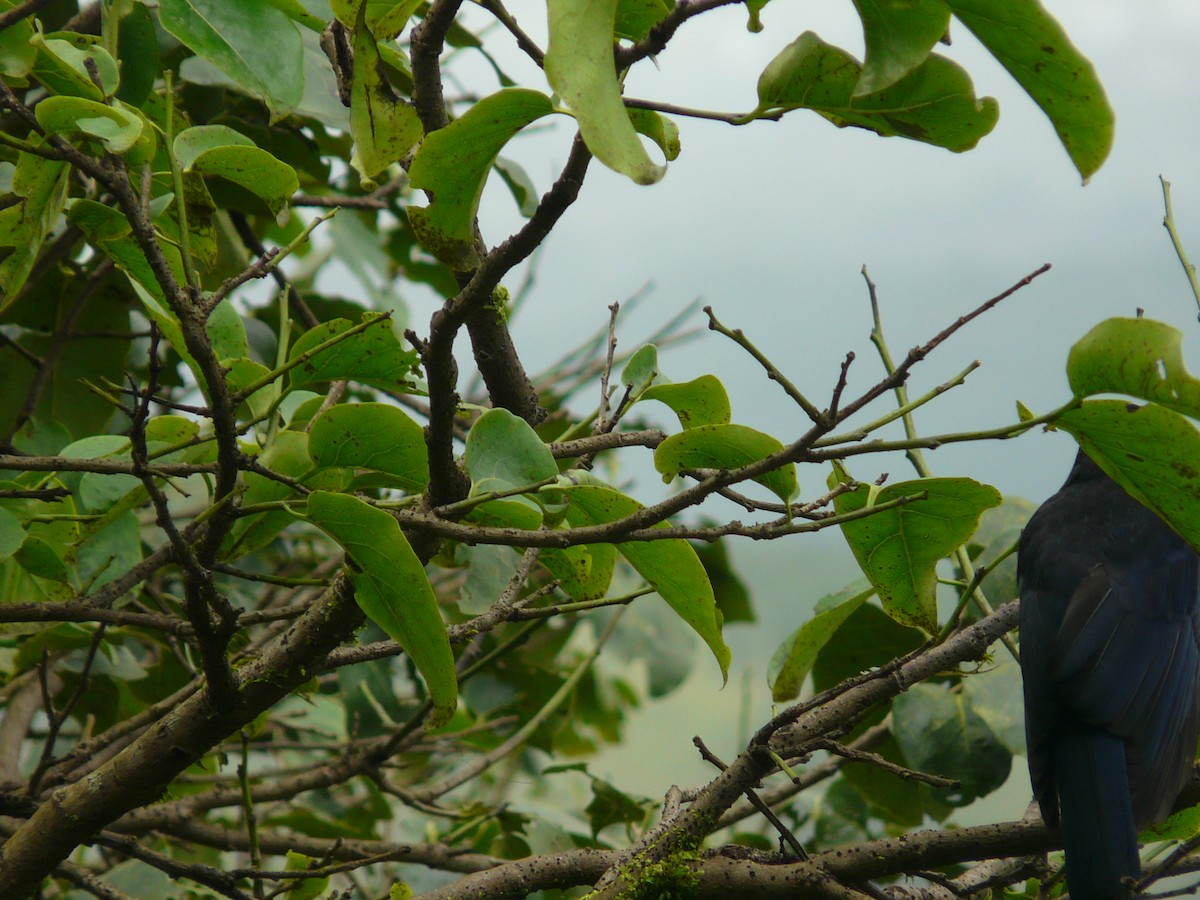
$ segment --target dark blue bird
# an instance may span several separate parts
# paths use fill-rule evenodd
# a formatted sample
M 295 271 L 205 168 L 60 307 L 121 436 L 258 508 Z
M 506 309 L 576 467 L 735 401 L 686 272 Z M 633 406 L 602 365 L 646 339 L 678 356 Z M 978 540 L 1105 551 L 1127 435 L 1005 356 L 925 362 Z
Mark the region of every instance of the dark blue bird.
M 1068 888 L 1073 900 L 1106 900 L 1128 896 L 1123 878 L 1141 874 L 1136 832 L 1166 817 L 1191 772 L 1196 751 L 1200 622 L 1197 554 L 1157 516 L 1130 496 L 1081 451 L 1063 487 L 1035 512 L 1023 532 L 1018 549 L 1021 666 L 1023 671 L 1028 761 L 1034 793 L 1047 826 L 1061 828 Z

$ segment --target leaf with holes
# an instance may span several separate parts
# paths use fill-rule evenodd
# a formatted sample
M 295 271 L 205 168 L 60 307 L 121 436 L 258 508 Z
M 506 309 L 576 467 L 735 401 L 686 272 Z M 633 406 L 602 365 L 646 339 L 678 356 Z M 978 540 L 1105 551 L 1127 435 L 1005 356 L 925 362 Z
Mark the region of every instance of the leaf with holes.
M 1153 510 L 1195 548 L 1200 549 L 1200 440 L 1200 433 L 1189 419 L 1156 403 L 1140 406 L 1119 400 L 1090 400 L 1060 416 L 1054 424 L 1073 435 L 1083 449 L 1104 471 L 1116 480 L 1137 500 Z

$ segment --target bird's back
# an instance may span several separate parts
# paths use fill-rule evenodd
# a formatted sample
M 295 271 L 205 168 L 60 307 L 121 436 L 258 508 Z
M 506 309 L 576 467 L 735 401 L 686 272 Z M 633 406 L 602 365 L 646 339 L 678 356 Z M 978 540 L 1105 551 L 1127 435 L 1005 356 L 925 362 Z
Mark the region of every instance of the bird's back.
M 1200 635 L 1197 611 L 1198 569 L 1196 553 L 1152 512 L 1136 502 L 1081 452 L 1064 486 L 1034 514 L 1022 535 L 1017 563 L 1021 597 L 1021 651 L 1025 690 L 1028 759 L 1035 792 L 1048 825 L 1057 825 L 1064 791 L 1083 791 L 1094 782 L 1103 806 L 1084 809 L 1089 822 L 1062 823 L 1071 874 L 1071 826 L 1086 827 L 1098 853 L 1120 831 L 1125 850 L 1114 863 L 1125 874 L 1137 874 L 1135 830 L 1165 818 L 1191 770 L 1197 742 L 1197 680 L 1200 669 Z M 1130 812 L 1109 812 L 1122 793 Z M 1118 828 L 1113 822 L 1133 817 Z

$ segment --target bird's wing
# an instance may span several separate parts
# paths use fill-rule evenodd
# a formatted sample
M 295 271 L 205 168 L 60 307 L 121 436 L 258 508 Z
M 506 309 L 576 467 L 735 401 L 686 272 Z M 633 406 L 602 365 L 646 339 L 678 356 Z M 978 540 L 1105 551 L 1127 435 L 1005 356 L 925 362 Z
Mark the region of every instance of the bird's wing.
M 1185 550 L 1176 558 L 1162 559 L 1133 568 L 1109 565 L 1095 566 L 1074 591 L 1050 649 L 1052 683 L 1059 687 L 1061 707 L 1072 716 L 1124 738 L 1135 816 L 1140 827 L 1164 817 L 1190 770 L 1197 743 L 1197 678 L 1200 661 L 1197 627 L 1195 564 Z

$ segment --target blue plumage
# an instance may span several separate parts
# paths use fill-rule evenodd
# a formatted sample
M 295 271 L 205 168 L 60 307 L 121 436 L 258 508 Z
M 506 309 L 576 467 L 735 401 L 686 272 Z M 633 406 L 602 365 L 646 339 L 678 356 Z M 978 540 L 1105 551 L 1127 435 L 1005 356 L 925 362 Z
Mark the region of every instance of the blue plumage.
M 1123 878 L 1136 878 L 1140 872 L 1136 832 L 1165 818 L 1190 774 L 1196 749 L 1200 627 L 1197 554 L 1153 513 L 1134 500 L 1081 451 L 1064 486 L 1035 513 L 1023 532 L 1018 552 L 1018 577 L 1021 595 L 1020 628 L 1029 768 L 1035 796 L 1048 826 L 1060 827 L 1067 856 L 1067 883 L 1074 900 L 1115 900 L 1128 894 Z

